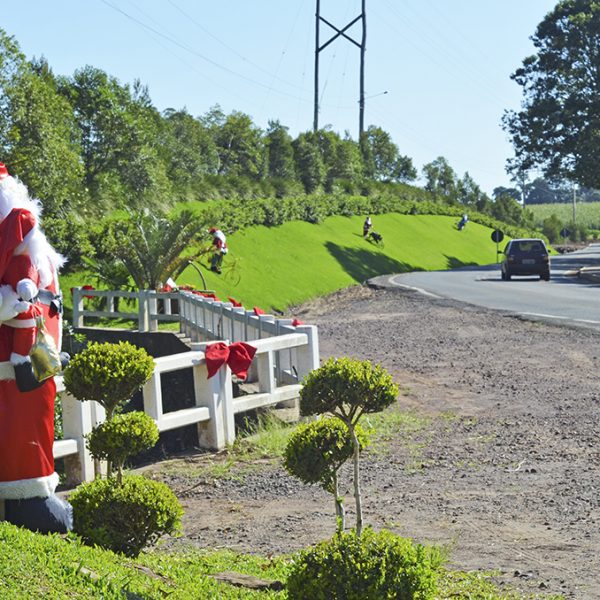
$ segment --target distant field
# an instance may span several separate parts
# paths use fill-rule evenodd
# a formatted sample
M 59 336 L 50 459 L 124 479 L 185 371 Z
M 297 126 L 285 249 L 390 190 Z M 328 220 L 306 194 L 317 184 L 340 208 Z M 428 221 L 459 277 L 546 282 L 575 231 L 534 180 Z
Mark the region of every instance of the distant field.
M 573 207 L 571 203 L 565 204 L 545 204 L 529 205 L 525 207 L 534 213 L 536 226 L 540 226 L 544 220 L 554 214 L 565 224 L 571 223 L 573 216 Z M 592 202 L 590 203 L 580 203 L 576 204 L 576 223 L 585 225 L 588 229 L 595 230 L 600 230 L 600 202 Z

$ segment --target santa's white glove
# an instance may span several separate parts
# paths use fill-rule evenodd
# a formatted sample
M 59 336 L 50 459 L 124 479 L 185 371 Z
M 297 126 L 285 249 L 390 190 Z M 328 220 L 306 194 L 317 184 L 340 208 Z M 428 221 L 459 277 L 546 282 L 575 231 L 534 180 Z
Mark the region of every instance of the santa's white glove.
M 39 291 L 38 288 L 32 280 L 28 278 L 24 278 L 18 282 L 16 290 L 18 295 L 21 299 L 26 301 L 30 301 L 37 296 Z
M 0 288 L 0 322 L 12 319 L 25 310 L 30 307 L 30 303 L 25 302 L 26 307 L 22 308 L 23 301 L 20 300 L 17 294 L 10 285 L 2 285 Z

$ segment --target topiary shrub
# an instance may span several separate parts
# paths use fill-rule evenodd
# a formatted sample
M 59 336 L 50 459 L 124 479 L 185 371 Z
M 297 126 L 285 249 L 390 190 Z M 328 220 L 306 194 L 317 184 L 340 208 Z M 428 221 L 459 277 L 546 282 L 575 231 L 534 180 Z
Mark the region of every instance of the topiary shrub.
M 96 480 L 81 485 L 70 495 L 69 500 L 73 507 L 74 525 L 73 529 L 87 544 L 100 546 L 130 556 L 137 556 L 144 547 L 154 544 L 161 535 L 179 533 L 183 510 L 175 495 L 166 484 L 148 479 L 138 475 L 125 475 L 120 483 L 113 478 Z
M 114 343 L 90 343 L 86 349 L 72 358 L 64 373 L 64 383 L 68 392 L 81 401 L 94 400 L 98 402 L 105 408 L 108 419 L 122 408 L 123 404 L 133 396 L 151 376 L 154 369 L 154 360 L 143 348 L 139 348 L 127 342 Z
M 321 484 L 326 491 L 334 495 L 336 514 L 339 531 L 343 530 L 345 525 L 345 517 L 343 501 L 338 492 L 338 471 L 343 464 L 354 455 L 353 441 L 347 426 L 337 418 L 326 417 L 316 421 L 299 425 L 289 439 L 285 449 L 284 460 L 284 466 L 289 473 L 307 484 Z M 361 450 L 367 446 L 369 441 L 368 436 L 358 424 L 356 430 Z
M 336 533 L 334 537 L 300 553 L 295 560 L 287 580 L 287 591 L 289 600 L 429 600 L 435 598 L 437 586 L 437 572 L 443 560 L 439 549 L 418 544 L 387 531 L 376 533 L 371 528 L 366 528 L 360 536 L 354 530 L 346 533 Z
M 122 469 L 127 458 L 145 450 L 152 448 L 159 440 L 159 430 L 153 419 L 142 411 L 123 414 L 119 414 L 95 427 L 91 433 L 86 436 L 86 444 L 93 458 L 97 460 L 108 460 L 116 469 L 119 483 L 122 479 Z
M 323 365 L 306 376 L 300 394 L 300 412 L 302 416 L 329 413 L 340 419 L 347 427 L 353 442 L 354 484 L 354 492 L 356 507 L 356 533 L 360 536 L 363 520 L 359 473 L 359 460 L 360 446 L 356 431 L 357 424 L 363 414 L 377 412 L 391 405 L 397 397 L 398 389 L 390 374 L 380 365 L 372 365 L 370 361 L 356 360 L 346 357 L 328 359 Z

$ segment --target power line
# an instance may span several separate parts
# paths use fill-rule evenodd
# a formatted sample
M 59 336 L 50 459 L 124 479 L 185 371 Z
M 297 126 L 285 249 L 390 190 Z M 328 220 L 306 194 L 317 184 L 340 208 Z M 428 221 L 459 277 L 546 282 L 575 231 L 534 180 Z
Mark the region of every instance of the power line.
M 106 0 L 101 0 L 101 2 L 110 8 L 124 16 L 138 25 L 167 40 L 172 44 L 201 59 L 219 69 L 255 85 L 267 89 L 274 90 L 270 86 L 242 74 L 220 64 L 192 48 L 180 42 L 172 37 L 137 19 L 117 6 L 115 6 Z M 280 95 L 292 98 L 296 100 L 298 96 L 276 89 L 275 92 Z
M 171 5 L 183 15 L 183 16 L 209 36 L 215 40 L 242 60 L 268 76 L 294 88 L 301 89 L 297 85 L 282 78 L 278 77 L 276 73 L 275 74 L 265 69 L 260 65 L 252 61 L 212 33 L 175 3 L 173 0 L 168 0 Z

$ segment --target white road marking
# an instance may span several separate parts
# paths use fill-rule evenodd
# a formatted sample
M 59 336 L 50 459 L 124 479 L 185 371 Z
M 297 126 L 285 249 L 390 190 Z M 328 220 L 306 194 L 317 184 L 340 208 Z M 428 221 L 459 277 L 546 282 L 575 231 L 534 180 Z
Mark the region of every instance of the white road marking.
M 421 288 L 395 282 L 395 278 L 398 276 L 392 276 L 389 280 L 394 286 L 399 287 L 410 290 L 415 291 L 429 297 L 438 298 L 442 298 L 442 296 L 437 295 Z

